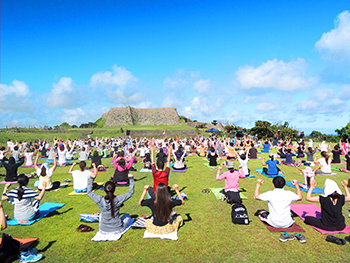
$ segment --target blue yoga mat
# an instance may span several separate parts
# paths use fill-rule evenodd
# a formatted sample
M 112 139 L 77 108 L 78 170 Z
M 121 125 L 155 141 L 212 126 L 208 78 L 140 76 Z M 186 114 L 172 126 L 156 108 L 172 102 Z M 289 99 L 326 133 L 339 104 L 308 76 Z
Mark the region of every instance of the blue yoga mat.
M 312 192 L 314 194 L 319 194 L 324 193 L 324 190 L 320 188 L 315 187 Z M 291 181 L 287 181 L 286 184 L 286 185 L 291 187 L 296 188 L 292 183 Z M 308 189 L 307 189 L 300 187 L 299 187 L 301 191 L 308 192 Z
M 40 205 L 39 209 L 41 213 L 40 217 L 36 219 L 30 221 L 26 223 L 19 223 L 16 218 L 7 221 L 7 224 L 12 226 L 17 225 L 30 225 L 48 215 L 49 213 L 54 211 L 64 206 L 66 204 L 64 203 L 57 203 L 45 202 L 44 204 Z
M 152 170 L 150 169 L 146 169 L 142 168 L 139 172 L 152 172 Z
M 279 173 L 278 175 L 268 175 L 264 173 L 262 168 L 257 168 L 255 171 L 267 177 L 272 178 L 279 176 L 283 177 L 285 176 Z

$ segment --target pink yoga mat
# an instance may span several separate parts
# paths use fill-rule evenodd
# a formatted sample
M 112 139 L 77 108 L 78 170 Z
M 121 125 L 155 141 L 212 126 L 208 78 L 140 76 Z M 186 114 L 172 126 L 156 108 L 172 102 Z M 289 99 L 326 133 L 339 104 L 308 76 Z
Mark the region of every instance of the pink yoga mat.
M 14 184 L 12 183 L 17 183 L 17 181 L 1 181 L 0 184 L 4 184 L 9 183 Z M 25 174 L 25 177 L 26 175 L 29 179 L 30 178 L 33 176 L 31 174 Z
M 311 216 L 319 218 L 321 218 L 321 209 L 315 204 L 291 204 L 290 209 L 296 214 L 304 221 L 306 216 Z M 350 231 L 350 227 L 346 226 L 343 230 L 339 231 L 329 231 L 321 229 L 318 228 L 310 225 L 310 226 L 323 234 L 330 234 L 345 233 L 349 233 Z
M 337 165 L 345 165 L 347 163 L 343 162 L 341 163 L 332 163 L 330 164 Z

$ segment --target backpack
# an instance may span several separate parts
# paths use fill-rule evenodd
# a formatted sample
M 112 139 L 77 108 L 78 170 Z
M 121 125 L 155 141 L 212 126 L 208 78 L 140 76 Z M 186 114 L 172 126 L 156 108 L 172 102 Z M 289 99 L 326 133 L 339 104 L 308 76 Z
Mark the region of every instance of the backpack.
M 247 225 L 250 223 L 249 220 L 248 213 L 246 207 L 242 204 L 236 203 L 236 204 L 232 206 L 232 210 L 231 214 L 232 218 L 232 222 L 235 224 L 243 224 Z

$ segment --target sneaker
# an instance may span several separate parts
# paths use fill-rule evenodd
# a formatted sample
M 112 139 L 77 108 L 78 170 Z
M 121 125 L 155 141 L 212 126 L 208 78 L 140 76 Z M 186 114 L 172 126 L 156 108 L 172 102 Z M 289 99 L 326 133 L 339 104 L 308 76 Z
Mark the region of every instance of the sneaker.
M 298 241 L 302 243 L 306 243 L 306 239 L 304 235 L 297 233 L 296 232 L 295 237 Z
M 285 232 L 283 232 L 280 236 L 279 240 L 282 242 L 294 240 L 295 238 L 295 236 L 287 233 Z
M 20 255 L 23 255 L 27 253 L 28 252 L 31 254 L 35 255 L 38 251 L 38 249 L 36 248 L 28 248 L 30 247 L 23 249 L 25 250 L 20 251 Z
M 29 252 L 27 253 L 26 253 L 20 256 L 20 262 L 23 263 L 31 262 L 35 262 L 39 261 L 42 257 L 44 255 L 40 254 L 30 254 Z
M 226 195 L 222 194 L 221 199 L 221 201 L 224 201 L 225 200 L 225 196 Z

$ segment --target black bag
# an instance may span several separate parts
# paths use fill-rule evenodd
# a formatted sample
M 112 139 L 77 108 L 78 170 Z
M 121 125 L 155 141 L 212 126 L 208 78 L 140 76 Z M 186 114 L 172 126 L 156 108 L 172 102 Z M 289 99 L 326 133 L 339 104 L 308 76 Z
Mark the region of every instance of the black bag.
M 4 233 L 3 232 L 2 238 L 2 242 L 0 246 L 0 262 L 5 262 L 6 259 L 11 258 L 17 256 L 20 251 L 20 249 L 21 245 L 19 241 L 13 239 L 11 236 Z
M 232 210 L 231 214 L 232 218 L 232 222 L 235 224 L 243 224 L 247 225 L 250 223 L 249 220 L 248 213 L 246 208 L 243 204 L 237 203 L 236 204 L 232 206 Z

